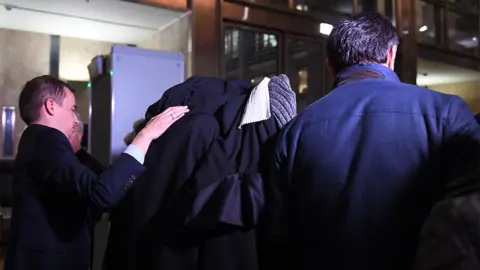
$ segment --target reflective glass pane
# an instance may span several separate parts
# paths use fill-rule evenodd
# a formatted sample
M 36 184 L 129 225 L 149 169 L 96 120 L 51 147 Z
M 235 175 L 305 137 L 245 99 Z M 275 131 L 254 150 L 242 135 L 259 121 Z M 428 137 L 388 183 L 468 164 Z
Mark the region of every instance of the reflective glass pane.
M 353 0 L 339 0 L 333 1 L 311 0 L 293 0 L 294 2 L 295 9 L 302 11 L 310 12 L 317 13 L 315 12 L 326 13 L 347 14 L 353 14 L 354 9 L 353 8 Z
M 478 10 L 478 0 L 448 0 L 453 7 L 457 10 L 459 10 L 469 12 L 477 12 Z
M 455 11 L 449 10 L 448 13 L 448 40 L 450 49 L 470 54 L 474 54 L 478 46 L 479 23 L 479 19 L 478 15 L 470 14 L 462 14 Z
M 225 44 L 224 48 L 225 74 L 227 78 L 237 78 L 255 81 L 261 79 L 266 76 L 270 76 L 278 73 L 278 57 L 279 53 L 278 48 L 278 36 L 269 33 L 249 31 L 233 28 L 226 28 L 224 32 L 224 40 Z
M 330 89 L 333 83 L 333 78 L 325 78 L 326 70 L 324 48 L 321 43 L 312 41 L 307 41 L 299 39 L 288 38 L 286 39 L 287 45 L 287 53 L 285 61 L 286 67 L 286 73 L 290 80 L 292 88 L 297 94 L 297 109 L 299 111 L 320 98 Z
M 418 41 L 423 43 L 436 44 L 436 29 L 435 20 L 441 22 L 440 18 L 436 17 L 441 16 L 441 12 L 440 7 L 423 1 L 417 0 L 416 3 L 416 11 L 417 35 Z
M 393 1 L 391 0 L 357 0 L 358 2 L 358 11 L 359 13 L 364 12 L 378 12 L 382 14 L 383 15 L 388 17 L 389 14 L 385 14 L 385 11 L 389 9 L 391 10 L 391 7 L 388 5 Z
M 395 0 L 358 0 L 359 2 L 359 12 L 368 12 L 375 11 L 393 20 L 395 16 Z

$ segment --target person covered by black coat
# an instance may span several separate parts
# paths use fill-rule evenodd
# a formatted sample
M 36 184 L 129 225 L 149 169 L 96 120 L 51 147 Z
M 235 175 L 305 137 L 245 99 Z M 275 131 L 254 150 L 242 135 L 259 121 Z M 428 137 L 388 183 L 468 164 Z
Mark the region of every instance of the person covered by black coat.
M 226 80 L 204 77 L 192 77 L 166 91 L 160 100 L 149 106 L 145 116 L 145 122 L 171 106 L 189 105 L 191 112 L 154 142 L 147 153 L 145 164 L 147 169 L 137 184 L 111 213 L 111 229 L 105 259 L 106 270 L 162 269 L 167 270 L 250 270 L 258 267 L 255 229 L 263 202 L 263 183 L 262 176 L 264 156 L 269 154 L 268 141 L 275 137 L 281 126 L 295 116 L 295 93 L 291 90 L 286 76 L 278 76 L 265 81 L 262 90 L 243 80 Z M 249 103 L 258 105 L 252 114 L 248 113 Z M 271 103 L 267 105 L 254 102 L 269 99 Z
M 20 116 L 28 126 L 22 135 L 18 148 L 14 171 L 12 221 L 12 231 L 5 264 L 5 270 L 84 270 L 90 267 L 91 236 L 89 228 L 90 220 L 89 210 L 107 211 L 116 205 L 144 170 L 143 163 L 144 156 L 152 140 L 162 135 L 166 129 L 189 110 L 185 107 L 179 107 L 168 109 L 157 117 L 151 120 L 120 157 L 99 176 L 81 164 L 77 158 L 69 141 L 77 121 L 74 90 L 62 81 L 50 76 L 41 76 L 28 81 L 20 94 L 19 103 Z

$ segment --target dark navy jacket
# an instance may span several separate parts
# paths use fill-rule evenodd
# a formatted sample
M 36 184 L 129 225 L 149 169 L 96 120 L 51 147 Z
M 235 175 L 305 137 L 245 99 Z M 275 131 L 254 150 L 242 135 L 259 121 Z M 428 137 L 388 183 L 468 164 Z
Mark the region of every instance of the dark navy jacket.
M 339 86 L 326 96 L 301 112 L 281 133 L 275 153 L 275 171 L 270 183 L 272 192 L 269 201 L 271 241 L 269 248 L 281 258 L 279 269 L 390 269 L 409 269 L 412 265 L 420 230 L 433 204 L 441 198 L 446 183 L 472 166 L 479 158 L 480 129 L 466 103 L 459 97 L 440 93 L 412 85 L 401 83 L 394 72 L 381 65 L 367 64 L 351 67 L 341 74 L 341 78 L 358 69 L 369 69 L 380 74 L 379 78 L 365 78 L 348 82 Z
M 16 159 L 13 188 L 12 233 L 5 265 L 5 270 L 86 270 L 90 268 L 91 230 L 92 219 L 90 211 L 106 211 L 110 209 L 120 200 L 136 178 L 144 170 L 143 166 L 130 155 L 122 154 L 115 163 L 99 176 L 83 166 L 77 158 L 67 138 L 59 130 L 39 125 L 32 125 L 27 128 L 21 138 Z

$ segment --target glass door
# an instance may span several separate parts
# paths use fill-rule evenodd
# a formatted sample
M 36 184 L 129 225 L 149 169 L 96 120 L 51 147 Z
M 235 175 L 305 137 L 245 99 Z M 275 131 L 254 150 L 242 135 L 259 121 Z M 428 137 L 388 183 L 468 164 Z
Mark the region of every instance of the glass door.
M 223 56 L 224 68 L 224 77 L 229 78 L 237 78 L 252 81 L 252 83 L 259 83 L 263 78 L 275 75 L 279 73 L 279 35 L 273 32 L 265 31 L 259 29 L 226 24 L 224 31 L 224 52 Z
M 292 89 L 297 93 L 297 107 L 299 111 L 319 99 L 331 89 L 334 80 L 329 77 L 325 62 L 325 43 L 323 38 L 312 38 L 292 35 L 243 25 L 226 23 L 224 30 L 223 74 L 225 78 L 236 78 L 248 80 L 257 85 L 265 77 L 271 77 L 283 73 L 289 77 Z

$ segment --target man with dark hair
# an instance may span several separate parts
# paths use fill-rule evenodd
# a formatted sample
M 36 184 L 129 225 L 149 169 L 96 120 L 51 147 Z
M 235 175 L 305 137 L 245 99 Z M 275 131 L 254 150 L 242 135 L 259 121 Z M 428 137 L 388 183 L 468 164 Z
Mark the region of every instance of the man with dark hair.
M 91 232 L 91 212 L 105 212 L 115 206 L 143 171 L 144 156 L 152 140 L 158 138 L 171 125 L 189 110 L 185 107 L 171 107 L 155 118 L 151 120 L 125 151 L 111 166 L 98 176 L 79 162 L 69 141 L 77 124 L 75 96 L 72 89 L 65 83 L 50 76 L 41 76 L 28 81 L 20 94 L 19 105 L 20 115 L 28 126 L 24 132 L 20 141 L 15 165 L 11 239 L 5 265 L 5 270 L 27 270 L 31 269 L 46 270 L 85 270 L 90 268 Z
M 73 150 L 76 154 L 77 157 L 82 164 L 88 168 L 93 172 L 100 175 L 105 169 L 101 163 L 88 153 L 86 149 L 82 146 L 82 142 L 84 138 L 84 124 L 81 118 L 79 113 L 76 114 L 78 122 L 75 126 L 74 131 L 72 135 L 69 139 L 70 143 L 72 146 Z
M 392 22 L 378 14 L 362 14 L 340 21 L 334 26 L 327 43 L 328 68 L 336 79 L 333 91 L 304 110 L 283 129 L 277 143 L 274 159 L 274 169 L 268 185 L 270 190 L 265 213 L 267 241 L 266 250 L 266 266 L 275 261 L 278 269 L 389 269 L 409 269 L 413 262 L 420 231 L 434 203 L 442 197 L 445 184 L 453 178 L 478 164 L 480 152 L 480 129 L 467 105 L 461 98 L 402 83 L 393 71 L 397 47 L 399 40 Z M 270 255 L 277 258 L 269 262 Z
M 29 126 L 40 119 L 41 115 L 41 108 L 45 106 L 46 100 L 50 100 L 51 104 L 57 104 L 61 107 L 69 91 L 72 96 L 74 93 L 74 89 L 72 89 L 65 83 L 51 76 L 42 76 L 27 82 L 19 97 L 19 103 L 20 115 L 23 121 Z M 76 110 L 76 106 L 74 103 L 71 108 L 64 108 L 71 113 L 57 113 L 57 117 L 52 119 L 56 127 L 61 131 L 66 134 L 67 137 L 70 137 L 76 124 L 76 120 L 74 120 Z
M 74 152 L 77 153 L 82 147 L 81 143 L 84 135 L 84 124 L 79 113 L 77 112 L 76 111 L 77 122 L 73 130 L 73 134 L 69 139 L 70 142 L 72 146 Z
M 364 14 L 351 19 L 346 19 L 339 22 L 333 29 L 327 41 L 328 66 L 335 75 L 348 67 L 363 63 L 382 64 L 393 70 L 395 58 L 399 41 L 395 28 L 390 21 L 378 14 Z

